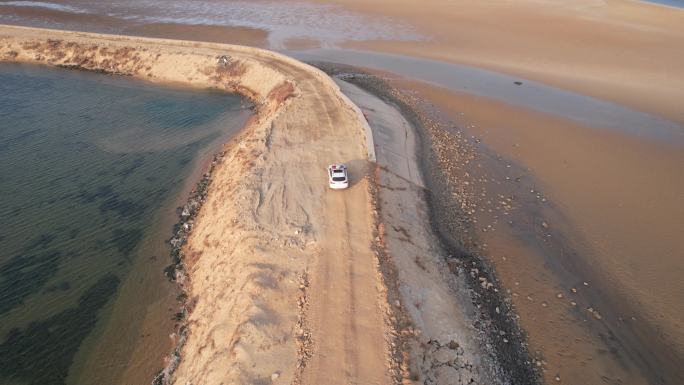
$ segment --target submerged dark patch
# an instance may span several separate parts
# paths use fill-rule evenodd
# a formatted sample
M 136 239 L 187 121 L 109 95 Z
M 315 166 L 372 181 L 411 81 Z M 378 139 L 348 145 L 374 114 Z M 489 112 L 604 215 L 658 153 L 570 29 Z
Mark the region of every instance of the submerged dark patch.
M 129 256 L 139 243 L 143 236 L 143 231 L 137 227 L 132 229 L 118 229 L 114 230 L 112 238 L 111 237 L 112 242 L 119 252 L 125 256 Z
M 80 297 L 77 307 L 68 309 L 54 315 L 43 321 L 33 322 L 24 330 L 12 329 L 0 346 L 0 377 L 14 381 L 20 381 L 31 385 L 64 384 L 73 359 L 83 339 L 92 331 L 97 321 L 97 315 L 99 311 L 115 293 L 119 284 L 119 280 L 116 276 L 109 274 L 99 280 Z
M 48 292 L 67 291 L 71 289 L 71 285 L 67 282 L 60 282 L 59 284 L 53 285 L 46 288 L 45 291 Z
M 121 170 L 119 171 L 117 175 L 121 177 L 125 177 L 129 176 L 135 171 L 144 165 L 144 156 L 139 156 L 134 157 L 136 158 L 131 162 L 131 164 L 125 167 Z
M 38 250 L 43 249 L 49 246 L 52 241 L 56 238 L 56 234 L 52 234 L 44 233 L 39 236 L 33 241 L 31 243 L 27 248 L 29 250 L 40 249 Z
M 103 201 L 99 206 L 99 210 L 103 213 L 109 211 L 114 212 L 125 218 L 134 219 L 141 216 L 144 213 L 145 205 L 129 199 L 120 199 L 118 195 L 114 194 Z
M 178 163 L 180 166 L 184 166 L 191 162 L 192 159 L 190 157 L 186 157 L 179 160 Z
M 52 252 L 42 254 L 23 256 L 25 255 L 18 255 L 12 258 L 0 268 L 0 294 L 0 315 L 23 303 L 26 298 L 39 291 L 52 276 L 56 273 L 61 255 L 59 252 Z
M 99 186 L 91 191 L 83 191 L 78 194 L 78 199 L 83 203 L 90 203 L 94 202 L 99 199 L 105 199 L 115 194 L 113 188 L 111 184 Z

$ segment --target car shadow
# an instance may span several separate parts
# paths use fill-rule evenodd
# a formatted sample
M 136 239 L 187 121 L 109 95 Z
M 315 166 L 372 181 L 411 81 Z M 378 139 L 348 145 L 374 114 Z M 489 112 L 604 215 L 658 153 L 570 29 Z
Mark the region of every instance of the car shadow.
M 371 175 L 374 169 L 375 163 L 370 161 L 366 159 L 357 159 L 355 160 L 350 160 L 343 163 L 347 165 L 348 170 L 349 188 L 353 188 L 365 177 Z

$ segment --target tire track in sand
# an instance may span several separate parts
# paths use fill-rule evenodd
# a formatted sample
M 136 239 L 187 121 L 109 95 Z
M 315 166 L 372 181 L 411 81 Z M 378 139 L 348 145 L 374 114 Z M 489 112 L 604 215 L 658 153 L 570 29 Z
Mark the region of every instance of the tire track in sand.
M 303 384 L 390 384 L 386 371 L 386 353 L 381 309 L 378 303 L 379 299 L 373 253 L 369 252 L 371 221 L 365 214 L 369 204 L 365 182 L 360 182 L 343 192 L 331 192 L 325 196 L 325 206 L 332 212 L 326 219 L 321 245 L 321 253 L 311 285 L 311 307 L 308 315 L 314 341 L 314 354 L 304 372 Z

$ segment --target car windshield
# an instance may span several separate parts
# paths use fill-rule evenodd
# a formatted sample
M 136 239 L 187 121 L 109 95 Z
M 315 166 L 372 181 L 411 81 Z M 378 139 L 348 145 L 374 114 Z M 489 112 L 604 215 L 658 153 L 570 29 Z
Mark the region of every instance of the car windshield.
M 344 181 L 347 179 L 343 176 L 334 176 L 332 179 L 333 181 L 338 182 Z

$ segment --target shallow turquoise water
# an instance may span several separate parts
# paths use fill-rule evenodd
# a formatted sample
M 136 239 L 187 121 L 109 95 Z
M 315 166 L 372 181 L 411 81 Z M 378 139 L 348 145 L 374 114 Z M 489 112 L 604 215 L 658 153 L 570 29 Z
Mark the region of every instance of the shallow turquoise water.
M 176 198 L 196 164 L 194 160 L 212 150 L 243 125 L 249 115 L 238 96 L 220 93 L 160 88 L 126 79 L 94 74 L 10 64 L 0 64 L 0 383 L 51 384 L 64 383 L 84 340 L 111 312 L 102 312 L 113 299 L 138 258 L 138 247 L 154 228 L 160 207 Z M 161 271 L 150 280 L 163 279 Z

